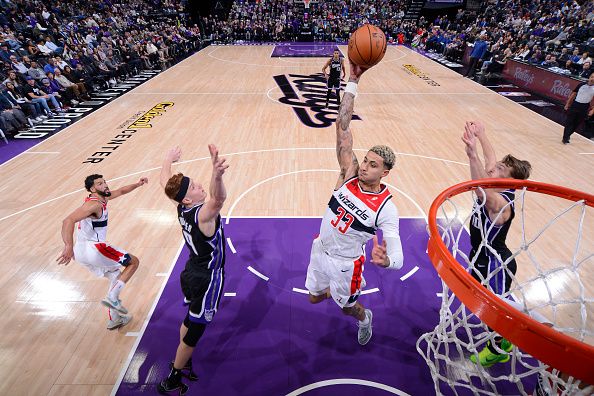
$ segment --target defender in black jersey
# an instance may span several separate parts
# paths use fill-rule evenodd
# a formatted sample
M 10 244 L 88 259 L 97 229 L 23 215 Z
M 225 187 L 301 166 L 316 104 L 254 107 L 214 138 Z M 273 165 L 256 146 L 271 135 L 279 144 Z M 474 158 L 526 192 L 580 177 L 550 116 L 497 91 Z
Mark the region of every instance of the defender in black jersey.
M 480 195 L 477 201 L 470 222 L 470 236 L 472 249 L 469 257 L 472 261 L 475 257 L 474 268 L 471 273 L 475 279 L 488 285 L 495 294 L 502 295 L 509 291 L 512 279 L 510 275 L 516 273 L 517 266 L 515 258 L 511 260 L 506 264 L 507 272 L 503 267 L 502 263 L 506 262 L 513 254 L 506 245 L 506 237 L 515 214 L 514 202 L 515 194 L 514 189 L 496 192 L 505 200 L 507 206 L 505 210 L 509 213 L 506 221 L 501 223 L 490 217 L 489 212 Z M 493 251 L 487 247 L 480 247 L 484 237 Z
M 206 200 L 207 194 L 203 187 L 181 173 L 172 176 L 172 163 L 178 161 L 181 156 L 181 150 L 176 148 L 169 151 L 163 164 L 160 181 L 168 197 L 177 203 L 177 213 L 185 243 L 190 252 L 190 256 L 180 277 L 180 281 L 185 303 L 190 306 L 180 329 L 180 343 L 169 376 L 157 386 L 160 393 L 179 390 L 182 395 L 188 388 L 181 380 L 182 374 L 191 380 L 197 379 L 192 370 L 191 355 L 207 324 L 211 322 L 218 308 L 220 298 L 223 292 L 225 255 L 224 235 L 220 212 L 227 196 L 222 177 L 228 166 L 223 159 L 218 158 L 218 149 L 213 145 L 209 145 L 213 169 L 210 187 L 210 200 Z
M 333 57 L 327 61 L 322 70 L 324 76 L 327 80 L 327 90 L 326 103 L 325 107 L 327 108 L 328 106 L 332 90 L 334 89 L 336 91 L 337 101 L 337 105 L 340 106 L 340 95 L 341 73 L 344 80 L 346 73 L 344 65 L 344 59 L 340 57 L 340 53 L 338 49 L 334 49 Z M 326 70 L 330 66 L 330 73 L 328 76 Z
M 511 276 L 515 274 L 517 267 L 515 259 L 505 263 L 512 255 L 506 244 L 506 237 L 515 215 L 514 206 L 514 190 L 496 189 L 484 189 L 484 195 L 478 191 L 470 226 L 470 233 L 472 249 L 469 258 L 474 267 L 471 271 L 472 276 L 495 293 L 502 296 L 510 290 L 511 282 Z M 485 132 L 484 125 L 480 122 L 466 122 L 464 135 L 462 139 L 466 146 L 472 179 L 501 178 L 528 179 L 532 167 L 529 162 L 517 159 L 511 155 L 505 156 L 502 160 L 497 162 L 494 150 Z M 495 336 L 495 343 L 498 349 L 488 341 L 487 345 L 480 353 L 471 355 L 470 359 L 475 363 L 479 361 L 482 366 L 489 367 L 498 362 L 505 362 L 510 359 L 509 355 L 501 352 L 510 352 L 513 347 L 511 343 L 499 336 Z M 481 144 L 485 163 L 484 167 L 478 154 L 477 141 Z M 486 246 L 481 246 L 482 241 L 486 241 Z

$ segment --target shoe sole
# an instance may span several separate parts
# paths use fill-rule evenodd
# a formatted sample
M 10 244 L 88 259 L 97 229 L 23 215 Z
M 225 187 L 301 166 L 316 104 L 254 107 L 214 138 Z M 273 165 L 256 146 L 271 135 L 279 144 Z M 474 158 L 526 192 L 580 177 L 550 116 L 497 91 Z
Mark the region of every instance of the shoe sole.
M 179 395 L 185 395 L 189 389 L 190 388 L 186 385 L 182 383 L 181 386 L 168 390 L 161 386 L 160 382 L 157 386 L 157 390 L 159 394 L 167 395 L 169 392 L 173 392 L 174 391 L 179 390 Z
M 128 312 L 126 309 L 121 306 L 119 308 L 113 305 L 109 300 L 105 299 L 101 301 L 102 305 L 106 306 L 106 307 L 114 309 L 119 312 L 123 314 L 127 314 Z

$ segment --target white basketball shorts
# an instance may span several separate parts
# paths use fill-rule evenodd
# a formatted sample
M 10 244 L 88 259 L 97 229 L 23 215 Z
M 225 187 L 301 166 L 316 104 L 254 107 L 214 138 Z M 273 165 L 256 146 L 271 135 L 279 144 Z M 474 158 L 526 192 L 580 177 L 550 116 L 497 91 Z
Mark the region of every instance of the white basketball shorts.
M 103 277 L 105 273 L 117 270 L 122 266 L 127 266 L 131 259 L 130 254 L 124 250 L 113 246 L 105 242 L 98 242 L 82 240 L 83 241 L 77 241 L 74 247 L 74 260 L 87 268 L 93 273 L 99 277 Z
M 341 308 L 354 306 L 361 292 L 366 283 L 363 275 L 365 256 L 362 256 L 355 260 L 340 258 L 332 256 L 325 252 L 319 238 L 317 238 L 313 241 L 310 260 L 307 272 L 306 284 L 305 285 L 310 294 L 315 296 L 323 294 L 329 287 L 332 298 Z

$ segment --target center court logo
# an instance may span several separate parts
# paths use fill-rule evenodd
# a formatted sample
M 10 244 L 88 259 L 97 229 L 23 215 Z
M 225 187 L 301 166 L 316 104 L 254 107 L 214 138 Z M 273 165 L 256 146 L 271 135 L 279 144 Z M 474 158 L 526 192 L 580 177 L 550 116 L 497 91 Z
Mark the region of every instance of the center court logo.
M 174 102 L 160 102 L 147 111 L 148 112 L 141 113 L 140 117 L 134 118 L 127 128 L 119 132 L 116 136 L 86 159 L 83 163 L 98 163 L 103 161 L 106 157 L 110 155 L 121 145 L 133 136 L 137 132 L 143 129 L 152 128 L 152 122 L 155 117 L 160 116 L 170 107 L 174 106 Z
M 291 107 L 301 122 L 307 126 L 313 128 L 324 128 L 332 126 L 335 123 L 337 116 L 335 90 L 330 100 L 329 108 L 325 108 L 327 90 L 326 85 L 326 80 L 321 72 L 313 75 L 301 75 L 297 74 L 279 75 L 273 77 L 283 95 L 278 101 Z M 361 120 L 361 118 L 353 113 L 352 120 Z

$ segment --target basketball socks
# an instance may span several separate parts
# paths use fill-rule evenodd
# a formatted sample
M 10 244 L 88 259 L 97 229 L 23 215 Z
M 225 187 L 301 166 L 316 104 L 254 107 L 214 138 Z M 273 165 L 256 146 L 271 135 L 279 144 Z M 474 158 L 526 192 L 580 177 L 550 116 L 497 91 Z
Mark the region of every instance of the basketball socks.
M 340 89 L 337 89 L 336 91 L 337 99 L 337 104 L 339 108 L 340 106 L 340 101 L 341 103 L 340 94 Z
M 326 98 L 326 102 L 325 107 L 327 108 L 328 106 L 331 94 L 331 90 L 329 89 L 328 88 Z
M 112 284 L 110 289 L 108 293 L 108 298 L 113 301 L 115 301 L 119 300 L 119 295 L 125 284 L 124 282 L 118 279 Z
M 369 325 L 370 319 L 368 315 L 366 313 L 365 318 L 363 321 L 359 321 L 359 323 L 361 326 L 365 326 Z
M 192 358 L 189 358 L 189 359 L 184 366 L 180 369 L 181 373 L 182 376 L 192 381 L 196 381 L 198 378 L 196 374 L 194 372 L 192 368 Z M 170 367 L 171 368 L 173 368 L 174 362 L 171 362 Z
M 182 374 L 182 370 L 180 369 L 175 369 L 173 366 L 166 380 L 176 383 L 181 381 Z

